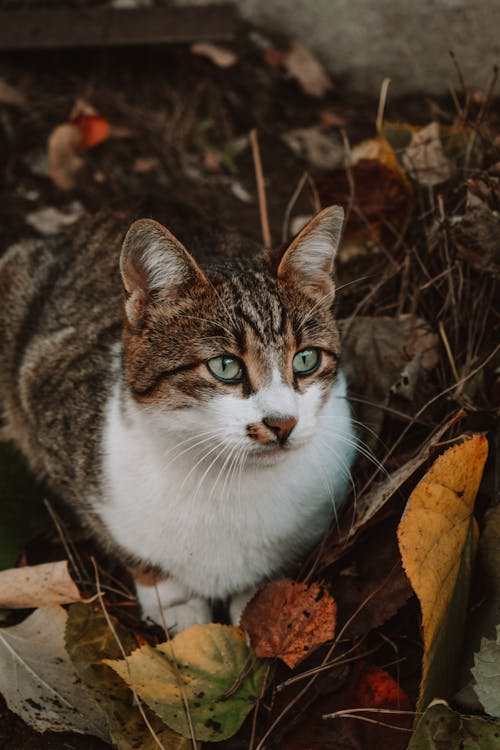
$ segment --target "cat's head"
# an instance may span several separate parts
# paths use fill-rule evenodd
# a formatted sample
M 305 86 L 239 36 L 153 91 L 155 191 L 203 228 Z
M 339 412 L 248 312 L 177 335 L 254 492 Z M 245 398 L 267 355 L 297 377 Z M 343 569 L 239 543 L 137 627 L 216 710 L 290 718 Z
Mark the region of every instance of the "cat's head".
M 339 350 L 339 339 L 332 308 L 334 295 L 333 266 L 342 228 L 343 210 L 332 206 L 318 213 L 291 243 L 276 264 L 240 259 L 237 264 L 228 259 L 226 273 L 213 275 L 208 267 L 204 271 L 171 232 L 152 220 L 135 221 L 125 238 L 121 258 L 121 270 L 125 291 L 124 373 L 131 395 L 149 417 L 166 430 L 178 430 L 179 436 L 200 435 L 200 445 L 219 444 L 222 451 L 244 447 L 256 461 L 273 462 L 288 450 L 306 443 L 316 430 L 318 418 L 330 394 L 335 379 Z

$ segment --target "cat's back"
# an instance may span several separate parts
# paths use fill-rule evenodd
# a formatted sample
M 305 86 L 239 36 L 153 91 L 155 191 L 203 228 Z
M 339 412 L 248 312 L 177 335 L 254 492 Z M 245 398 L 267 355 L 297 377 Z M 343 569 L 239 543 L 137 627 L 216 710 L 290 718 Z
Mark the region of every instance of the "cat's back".
M 103 216 L 89 222 L 85 222 L 62 236 L 45 240 L 25 240 L 11 247 L 0 260 L 0 341 L 0 397 L 3 437 L 14 438 L 34 468 L 44 475 L 50 473 L 68 482 L 78 480 L 78 469 L 72 467 L 69 458 L 72 454 L 83 472 L 87 470 L 99 425 L 99 411 L 108 391 L 110 359 L 109 352 L 121 329 L 120 288 L 118 265 L 121 240 L 125 227 L 117 219 Z M 84 441 L 88 447 L 83 455 L 81 445 Z

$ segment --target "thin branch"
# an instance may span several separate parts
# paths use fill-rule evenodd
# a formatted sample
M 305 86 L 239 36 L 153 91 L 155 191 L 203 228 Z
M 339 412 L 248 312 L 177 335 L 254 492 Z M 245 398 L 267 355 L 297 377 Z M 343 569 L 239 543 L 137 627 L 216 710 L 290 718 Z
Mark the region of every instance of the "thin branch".
M 258 141 L 257 130 L 252 128 L 249 137 L 252 150 L 257 188 L 259 209 L 262 233 L 264 247 L 268 250 L 272 250 L 272 242 L 269 225 L 265 185 Z

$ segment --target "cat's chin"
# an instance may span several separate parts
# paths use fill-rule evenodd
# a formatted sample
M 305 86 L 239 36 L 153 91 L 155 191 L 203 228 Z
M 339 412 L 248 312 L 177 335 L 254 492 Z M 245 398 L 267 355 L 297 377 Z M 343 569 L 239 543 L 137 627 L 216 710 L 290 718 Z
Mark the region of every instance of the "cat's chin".
M 272 445 L 270 446 L 263 446 L 249 453 L 247 463 L 256 466 L 273 466 L 283 461 L 290 453 L 294 448 L 291 446 Z

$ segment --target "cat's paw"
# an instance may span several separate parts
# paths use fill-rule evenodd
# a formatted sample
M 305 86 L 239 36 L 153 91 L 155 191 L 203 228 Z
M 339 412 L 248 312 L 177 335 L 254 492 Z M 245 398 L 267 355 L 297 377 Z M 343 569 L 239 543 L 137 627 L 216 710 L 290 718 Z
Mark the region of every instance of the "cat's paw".
M 184 603 L 169 607 L 163 609 L 163 619 L 170 633 L 175 634 L 195 624 L 205 624 L 211 622 L 211 609 L 205 600 L 196 598 L 188 600 Z
M 195 624 L 204 624 L 211 621 L 211 608 L 207 600 L 200 597 L 193 597 L 188 589 L 178 582 L 169 578 L 158 581 L 154 586 L 147 586 L 136 582 L 137 597 L 142 609 L 142 615 L 144 619 L 149 619 L 163 627 L 168 629 L 171 634 L 175 634 Z
M 248 602 L 253 598 L 259 587 L 252 587 L 233 596 L 230 601 L 229 606 L 229 612 L 231 623 L 236 626 L 240 625 L 241 618 Z

